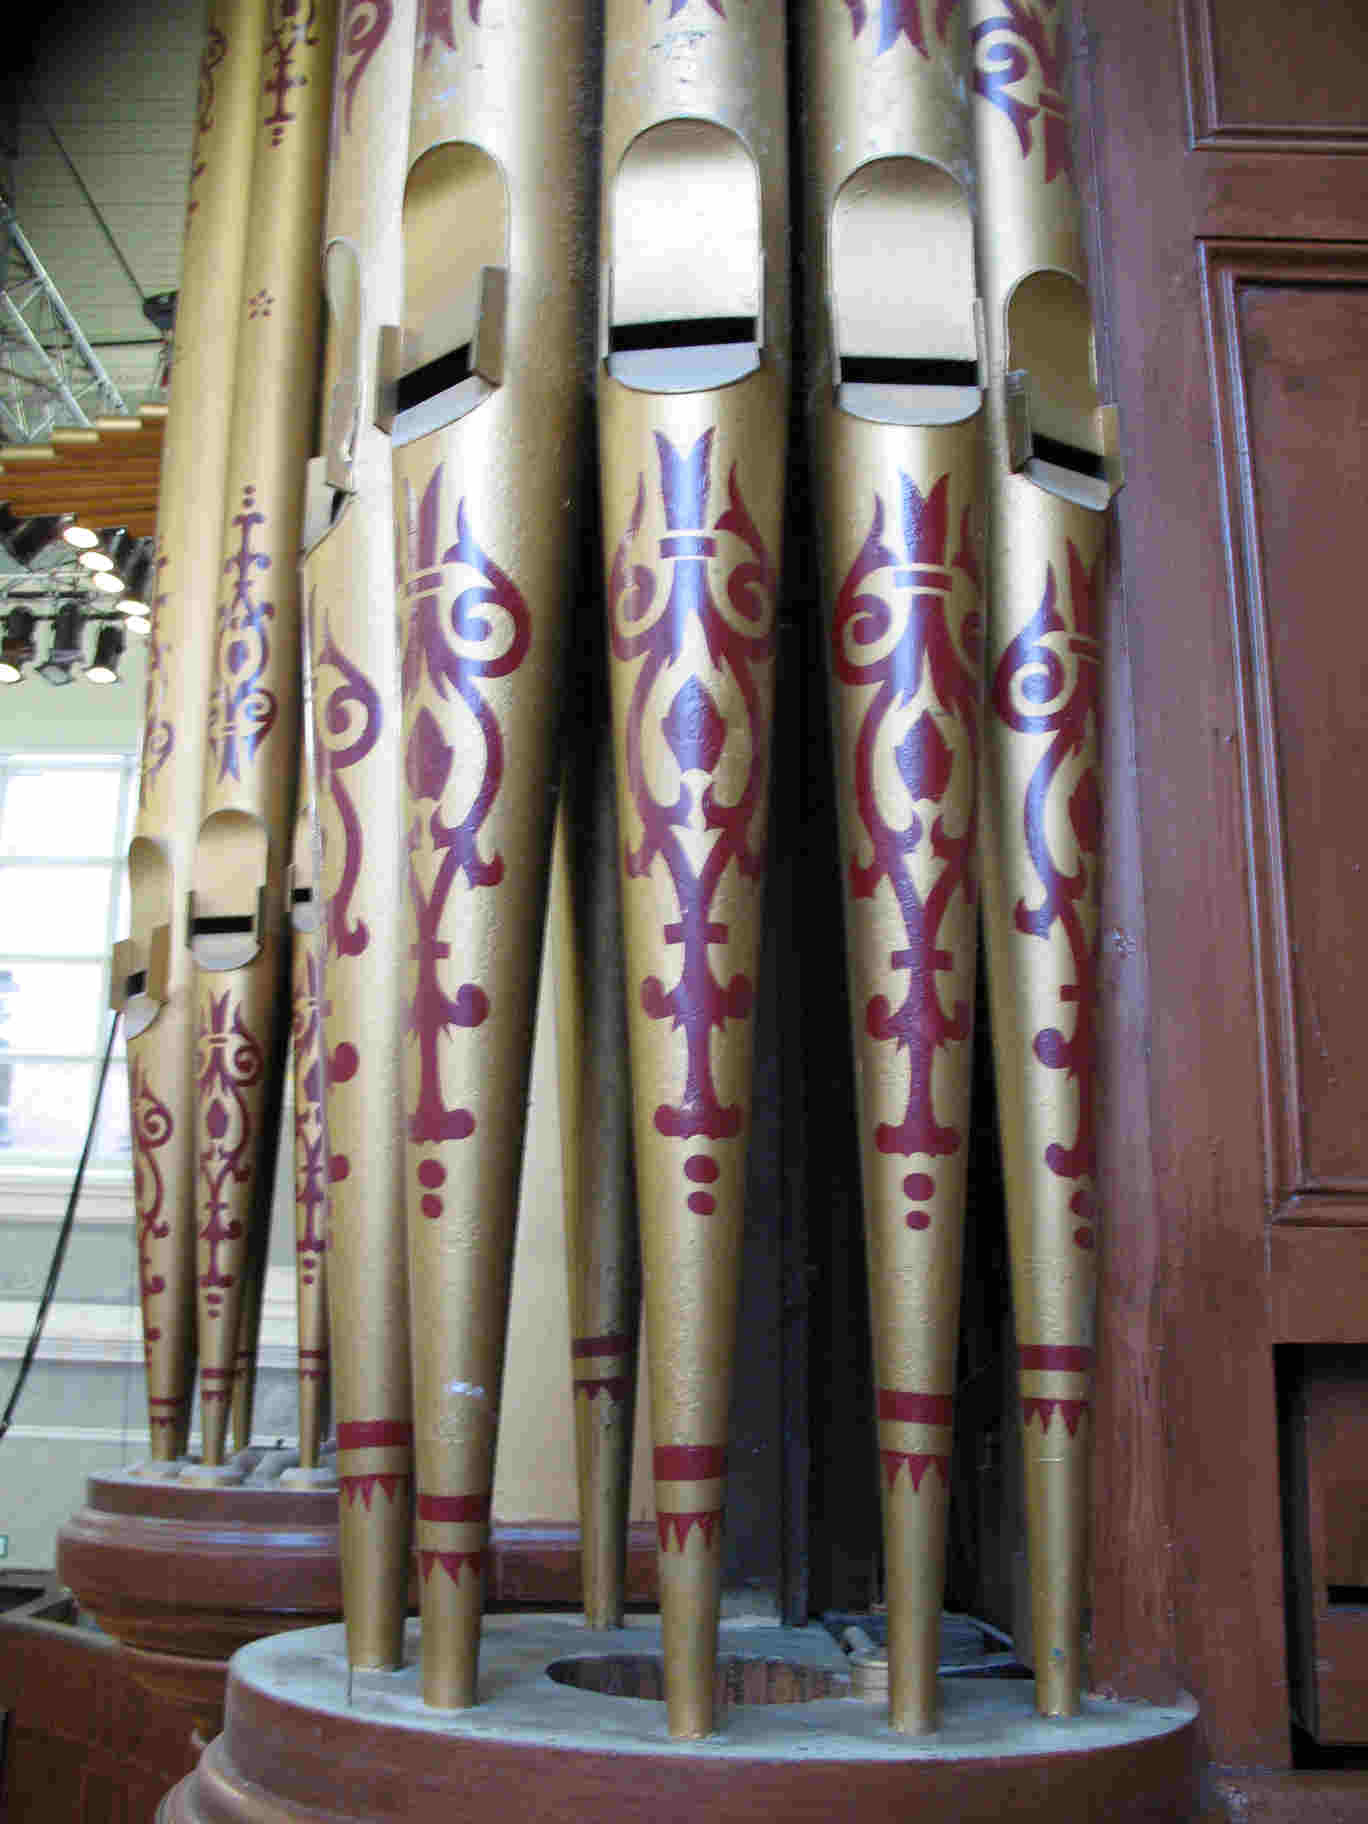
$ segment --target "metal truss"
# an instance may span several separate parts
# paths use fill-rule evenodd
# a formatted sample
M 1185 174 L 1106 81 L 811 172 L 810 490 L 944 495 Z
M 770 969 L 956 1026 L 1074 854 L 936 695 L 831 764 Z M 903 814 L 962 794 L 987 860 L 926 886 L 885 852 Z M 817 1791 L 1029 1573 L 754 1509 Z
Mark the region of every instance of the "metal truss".
M 20 228 L 12 208 L 0 200 L 0 254 L 3 258 L 3 278 L 0 282 L 0 440 L 16 443 L 42 441 L 58 426 L 88 427 L 95 415 L 127 415 L 126 404 Z

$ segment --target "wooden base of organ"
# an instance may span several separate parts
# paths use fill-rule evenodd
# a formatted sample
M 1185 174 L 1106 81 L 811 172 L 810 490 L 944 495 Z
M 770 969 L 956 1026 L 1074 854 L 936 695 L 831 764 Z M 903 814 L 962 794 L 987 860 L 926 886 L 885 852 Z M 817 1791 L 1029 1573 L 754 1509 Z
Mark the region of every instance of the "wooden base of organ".
M 508 1809 L 525 1818 L 592 1817 L 599 1824 L 638 1819 L 730 1821 L 778 1816 L 822 1821 L 945 1815 L 961 1820 L 1085 1819 L 1179 1821 L 1197 1816 L 1195 1705 L 1162 1708 L 1088 1700 L 1077 1720 L 1046 1722 L 1034 1715 L 1030 1682 L 983 1679 L 942 1680 L 942 1726 L 934 1737 L 895 1736 L 881 1706 L 850 1696 L 844 1657 L 824 1630 L 724 1622 L 721 1643 L 722 1680 L 732 1695 L 720 1735 L 706 1742 L 670 1742 L 663 1701 L 612 1694 L 651 1686 L 660 1656 L 660 1628 L 654 1617 L 614 1633 L 589 1633 L 578 1617 L 524 1614 L 486 1617 L 480 1667 L 481 1703 L 467 1712 L 438 1714 L 420 1703 L 417 1666 L 418 1627 L 411 1623 L 401 1672 L 348 1676 L 340 1627 L 263 1639 L 234 1657 L 223 1733 L 160 1807 L 159 1824 L 335 1824 L 340 1818 L 462 1821 Z
M 82 1605 L 127 1651 L 128 1671 L 154 1696 L 194 1689 L 197 1732 L 206 1741 L 220 1729 L 227 1662 L 237 1648 L 263 1635 L 338 1619 L 342 1611 L 336 1486 L 289 1487 L 259 1451 L 244 1453 L 245 1479 L 236 1485 L 196 1485 L 166 1475 L 117 1472 L 89 1478 L 86 1504 L 58 1531 L 57 1572 Z

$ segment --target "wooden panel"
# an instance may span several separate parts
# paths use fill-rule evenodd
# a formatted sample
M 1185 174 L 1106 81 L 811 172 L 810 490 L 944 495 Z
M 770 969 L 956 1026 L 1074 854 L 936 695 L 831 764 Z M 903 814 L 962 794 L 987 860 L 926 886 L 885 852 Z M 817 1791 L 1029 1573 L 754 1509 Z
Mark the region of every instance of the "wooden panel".
M 1368 1742 L 1368 1346 L 1354 1349 L 1309 1348 L 1290 1353 L 1286 1368 L 1289 1381 L 1285 1445 L 1289 1507 L 1300 1502 L 1301 1512 L 1289 1511 L 1288 1589 L 1293 1699 L 1298 1717 L 1311 1736 L 1325 1746 L 1346 1746 Z
M 1368 1125 L 1355 1069 L 1368 1001 L 1368 964 L 1358 916 L 1368 838 L 1360 811 L 1368 781 L 1368 741 L 1362 735 L 1358 685 L 1368 656 L 1368 625 L 1343 611 L 1357 574 L 1359 517 L 1366 479 L 1364 420 L 1368 402 L 1368 259 L 1361 251 L 1216 244 L 1206 256 L 1230 526 L 1238 529 L 1232 569 L 1245 713 L 1244 752 L 1249 794 L 1250 872 L 1256 899 L 1268 1115 L 1268 1180 L 1275 1210 L 1300 1192 L 1351 1200 L 1350 1217 L 1368 1218 Z
M 1160 1347 L 1151 1351 L 1148 1388 L 1162 1420 L 1173 1619 L 1179 1677 L 1201 1704 L 1204 1742 L 1216 1762 L 1273 1768 L 1289 1762 L 1273 1360 L 1265 1281 L 1267 1200 L 1253 944 L 1247 890 L 1246 792 L 1239 746 L 1244 712 L 1235 657 L 1228 552 L 1220 510 L 1221 473 L 1200 265 L 1202 185 L 1196 168 L 1224 162 L 1192 154 L 1187 98 L 1178 79 L 1179 1 L 1165 9 L 1135 7 L 1132 0 L 1086 0 L 1086 24 L 1095 62 L 1098 175 L 1108 257 L 1103 296 L 1110 322 L 1128 478 L 1116 512 L 1125 607 L 1121 632 L 1129 650 L 1148 970 L 1146 1060 L 1155 1203 L 1140 1208 Z M 1125 1183 L 1113 1188 L 1109 1245 L 1132 1248 Z M 1263 184 L 1265 219 L 1282 194 Z
M 1317 1229 L 1279 1225 L 1271 1234 L 1269 1248 L 1269 1301 L 1271 1337 L 1279 1343 L 1361 1343 L 1368 1339 L 1368 1238 L 1351 1228 Z
M 1292 5 L 1286 0 L 1188 0 L 1186 43 L 1197 145 L 1221 147 L 1242 141 L 1264 143 L 1290 151 L 1306 147 L 1368 150 L 1368 112 L 1364 104 L 1363 72 L 1368 63 L 1368 14 L 1359 0 L 1317 0 L 1314 6 Z
M 7 1824 L 49 1824 L 66 1818 L 84 1824 L 128 1824 L 151 1817 L 156 1801 L 197 1761 L 190 1741 L 192 1718 L 173 1701 L 154 1699 L 130 1676 L 128 1657 L 110 1638 L 82 1629 L 19 1617 L 0 1618 L 0 1705 L 10 1711 L 3 1770 L 3 1815 Z

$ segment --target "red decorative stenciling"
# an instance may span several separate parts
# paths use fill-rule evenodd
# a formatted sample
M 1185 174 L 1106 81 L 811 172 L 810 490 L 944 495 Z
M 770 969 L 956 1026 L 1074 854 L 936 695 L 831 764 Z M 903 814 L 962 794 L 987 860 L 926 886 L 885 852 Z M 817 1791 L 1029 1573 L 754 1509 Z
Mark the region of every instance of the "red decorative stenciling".
M 486 1492 L 451 1495 L 420 1494 L 417 1503 L 417 1518 L 420 1523 L 488 1525 L 492 1497 Z M 418 1554 L 423 1581 L 427 1582 L 435 1565 L 440 1565 L 454 1583 L 459 1583 L 462 1572 L 468 1570 L 477 1578 L 483 1574 L 485 1555 L 483 1548 L 460 1550 L 435 1549 L 420 1547 Z
M 668 1445 L 656 1447 L 653 1453 L 653 1468 L 656 1481 L 695 1481 L 719 1478 L 726 1474 L 726 1447 L 719 1445 Z
M 669 0 L 669 7 L 667 19 L 672 19 L 685 9 L 690 0 Z M 721 17 L 726 17 L 724 0 L 706 0 L 706 3 L 714 13 Z M 645 0 L 648 8 L 652 4 L 652 0 Z
M 151 1429 L 171 1429 L 179 1424 L 189 1402 L 189 1395 L 171 1396 L 156 1396 L 148 1395 L 149 1425 Z
M 318 961 L 311 950 L 306 953 L 304 978 L 297 982 L 292 1012 L 292 1037 L 297 1061 L 294 1124 L 295 1193 L 298 1269 L 304 1285 L 312 1285 L 323 1268 L 326 1244 L 327 1180 L 327 1137 L 323 1102 L 320 985 Z
M 634 1349 L 634 1339 L 626 1333 L 609 1333 L 571 1339 L 572 1364 L 587 1362 L 594 1363 L 626 1358 L 629 1368 Z M 631 1373 L 600 1374 L 572 1369 L 572 1392 L 575 1397 L 582 1393 L 591 1403 L 602 1394 L 614 1405 L 626 1399 L 632 1384 Z
M 294 69 L 296 53 L 303 48 L 317 46 L 319 39 L 315 31 L 317 16 L 315 0 L 268 0 L 267 30 L 264 55 L 269 67 L 263 86 L 265 96 L 273 102 L 273 110 L 263 123 L 268 131 L 270 145 L 274 148 L 283 143 L 286 127 L 298 117 L 286 107 L 287 100 L 294 91 L 308 85 L 309 78 Z
M 1045 1345 L 1033 1344 L 1018 1346 L 1018 1365 L 1021 1370 L 1030 1372 L 1051 1371 L 1077 1373 L 1091 1373 L 1096 1355 L 1092 1347 L 1077 1345 Z
M 340 1420 L 337 1427 L 338 1455 L 364 1450 L 396 1449 L 408 1453 L 412 1450 L 413 1426 L 408 1420 Z M 343 1499 L 353 1507 L 359 1498 L 369 1512 L 374 1491 L 377 1487 L 391 1502 L 410 1479 L 406 1470 L 338 1474 L 339 1486 Z
M 974 26 L 971 37 L 975 56 L 974 87 L 977 94 L 1004 113 L 1014 128 L 1023 159 L 1030 157 L 1033 144 L 1033 122 L 1039 117 L 1047 184 L 1060 174 L 1071 182 L 1074 174 L 1068 102 L 1065 96 L 1069 52 L 1065 22 L 1056 15 L 1057 0 L 1001 0 L 1002 11 Z M 1027 99 L 1031 78 L 1035 83 L 1035 101 Z
M 1022 1401 L 1023 1426 L 1028 1427 L 1033 1418 L 1039 1418 L 1042 1432 L 1047 1434 L 1054 1412 L 1058 1410 L 1071 1437 L 1076 1435 L 1078 1426 L 1083 1414 L 1089 1410 L 1090 1402 L 1086 1399 L 1070 1399 L 1055 1397 L 1025 1396 Z
M 327 1377 L 328 1351 L 324 1349 L 315 1349 L 299 1348 L 297 1352 L 299 1360 L 298 1373 L 302 1380 L 322 1380 Z
M 196 111 L 196 134 L 188 197 L 187 218 L 197 211 L 196 184 L 208 166 L 205 144 L 215 124 L 215 81 L 218 70 L 227 56 L 229 44 L 227 37 L 219 27 L 211 24 L 199 65 Z
M 152 625 L 147 644 L 143 734 L 140 769 L 139 808 L 145 807 L 149 791 L 175 747 L 175 727 L 168 713 L 170 644 L 163 638 L 162 628 L 167 592 L 159 588 L 150 604 Z M 159 586 L 168 562 L 159 536 L 155 546 L 154 572 Z
M 455 50 L 455 33 L 452 12 L 452 0 L 422 0 L 422 18 L 420 30 L 420 53 L 425 63 L 439 41 L 451 50 Z M 478 28 L 481 24 L 481 11 L 483 0 L 466 0 L 469 21 Z
M 340 1494 L 349 1506 L 354 1506 L 359 1498 L 366 1510 L 370 1510 L 374 1492 L 378 1488 L 391 1503 L 401 1489 L 411 1480 L 407 1472 L 370 1472 L 360 1474 L 338 1475 Z
M 339 73 L 344 96 L 343 129 L 350 133 L 353 101 L 358 87 L 370 63 L 382 44 L 393 20 L 393 0 L 346 0 L 339 32 Z
M 320 798 L 330 798 L 342 828 L 343 850 L 337 887 L 325 897 L 325 938 L 328 954 L 355 957 L 365 953 L 370 935 L 364 920 L 351 916 L 351 902 L 360 878 L 364 859 L 363 827 L 352 794 L 341 776 L 372 753 L 383 729 L 383 709 L 379 692 L 369 678 L 339 647 L 325 615 L 321 631 L 316 624 L 315 591 L 310 593 L 310 614 L 315 630 L 314 688 L 317 786 Z M 336 682 L 324 684 L 327 673 L 336 674 Z M 324 823 L 325 862 L 328 830 Z
M 716 1509 L 681 1512 L 657 1513 L 656 1520 L 659 1550 L 667 1551 L 672 1531 L 679 1550 L 683 1551 L 690 1531 L 696 1529 L 700 1532 L 707 1547 L 712 1548 L 715 1534 L 720 1537 L 724 1510 Z
M 257 598 L 256 573 L 271 569 L 272 557 L 252 548 L 256 529 L 266 524 L 266 516 L 257 510 L 254 484 L 243 488 L 240 510 L 231 522 L 239 531 L 238 550 L 223 565 L 224 574 L 233 578 L 231 595 L 217 607 L 218 641 L 216 669 L 209 700 L 207 740 L 218 766 L 218 779 L 240 779 L 242 763 L 252 764 L 275 724 L 278 711 L 277 696 L 262 682 L 270 661 L 269 622 L 275 618 L 275 604 Z
M 1045 1148 L 1045 1163 L 1058 1178 L 1094 1178 L 1095 1144 L 1097 962 L 1095 944 L 1084 923 L 1084 911 L 1095 906 L 1101 829 L 1096 753 L 1100 723 L 1100 650 L 1097 621 L 1101 558 L 1090 573 L 1071 541 L 1067 542 L 1068 612 L 1060 598 L 1053 564 L 1047 565 L 1044 595 L 1037 613 L 1009 644 L 996 669 L 991 692 L 992 708 L 1006 727 L 1017 733 L 1050 736 L 1049 745 L 1030 778 L 1022 811 L 1025 841 L 1043 895 L 1035 906 L 1019 899 L 1014 914 L 1017 930 L 1048 942 L 1057 927 L 1067 943 L 1075 980 L 1060 987 L 1060 1000 L 1075 1008 L 1072 1033 L 1050 1026 L 1034 1035 L 1034 1056 L 1048 1069 L 1065 1071 L 1077 1087 L 1077 1129 L 1068 1144 L 1057 1138 Z M 1047 814 L 1059 791 L 1069 792 L 1064 811 L 1077 848 L 1074 858 L 1061 858 L 1050 844 L 1062 820 Z M 1076 1216 L 1092 1215 L 1094 1207 L 1076 1196 L 1071 1206 Z M 1070 785 L 1070 761 L 1082 763 Z
M 417 1504 L 418 1519 L 444 1523 L 487 1523 L 490 1517 L 491 1497 L 488 1493 L 478 1494 L 444 1495 L 419 1494 Z
M 640 847 L 625 849 L 627 876 L 645 877 L 658 857 L 666 866 L 679 915 L 662 929 L 666 945 L 683 949 L 679 978 L 670 989 L 654 974 L 641 983 L 640 1004 L 650 1019 L 668 1021 L 685 1036 L 686 1076 L 678 1101 L 656 1107 L 655 1129 L 669 1138 L 731 1139 L 741 1132 L 742 1108 L 721 1105 L 713 1084 L 711 1034 L 749 1013 L 754 996 L 751 979 L 738 971 L 725 984 L 714 975 L 709 946 L 726 942 L 730 927 L 712 916 L 713 901 L 725 871 L 733 864 L 744 879 L 758 880 L 763 869 L 764 840 L 752 837 L 752 825 L 765 803 L 769 721 L 754 668 L 773 657 L 776 572 L 742 497 L 734 464 L 727 478 L 728 507 L 708 526 L 714 429 L 707 430 L 683 453 L 657 432 L 660 490 L 669 536 L 660 541 L 660 557 L 672 564 L 668 597 L 659 608 L 657 571 L 631 561 L 646 511 L 645 475 L 639 476 L 635 510 L 616 551 L 609 581 L 609 621 L 613 654 L 619 662 L 639 661 L 626 718 L 626 782 L 643 831 Z M 710 668 L 684 674 L 658 726 L 681 774 L 678 794 L 672 803 L 656 796 L 646 758 L 643 727 L 662 675 L 698 662 L 699 634 Z M 720 533 L 740 546 L 725 577 L 725 608 L 714 593 L 709 561 L 718 555 Z M 725 803 L 713 772 L 725 744 L 733 764 L 728 783 L 740 776 L 739 790 Z M 742 699 L 744 718 L 723 716 L 715 693 Z M 710 838 L 700 867 L 696 843 L 700 827 Z M 709 775 L 701 787 L 689 784 L 689 774 Z
M 1018 1346 L 1018 1364 L 1020 1371 L 1035 1373 L 1062 1373 L 1086 1376 L 1092 1373 L 1096 1353 L 1091 1346 L 1074 1345 L 1024 1344 Z M 1090 1402 L 1086 1397 L 1072 1397 L 1029 1395 L 1022 1398 L 1023 1424 L 1028 1426 L 1033 1418 L 1038 1418 L 1043 1432 L 1048 1432 L 1052 1418 L 1058 1409 L 1070 1436 L 1075 1436 L 1082 1415 L 1089 1410 Z
M 909 1474 L 913 1494 L 919 1493 L 928 1468 L 934 1467 L 944 1488 L 949 1488 L 950 1457 L 946 1454 L 926 1452 L 910 1452 L 880 1449 L 879 1453 L 886 1484 L 890 1492 L 895 1488 L 900 1471 L 905 1468 Z
M 383 1419 L 379 1420 L 353 1420 L 339 1421 L 337 1428 L 337 1445 L 339 1453 L 365 1449 L 411 1449 L 413 1442 L 413 1425 L 408 1420 Z
M 949 1429 L 953 1424 L 953 1395 L 904 1389 L 878 1388 L 877 1393 L 877 1416 L 880 1423 L 908 1423 Z M 946 1452 L 881 1448 L 879 1453 L 887 1487 L 892 1492 L 902 1469 L 907 1468 L 913 1494 L 919 1493 L 928 1468 L 934 1466 L 944 1487 L 948 1488 L 950 1457 Z
M 165 1240 L 171 1233 L 170 1221 L 162 1217 L 165 1185 L 156 1154 L 172 1140 L 175 1123 L 170 1110 L 152 1090 L 140 1057 L 134 1056 L 130 1063 L 130 1108 L 141 1293 L 144 1316 L 144 1343 L 149 1344 L 161 1339 L 161 1328 L 149 1321 L 149 1302 L 166 1289 L 164 1276 L 152 1273 L 149 1252 L 152 1240 Z
M 922 17 L 922 0 L 874 0 L 879 16 L 879 35 L 875 55 L 881 55 L 892 47 L 900 36 L 906 37 L 911 46 L 924 57 L 929 57 Z M 961 0 L 935 0 L 934 27 L 938 40 L 945 42 L 950 20 Z M 850 15 L 853 37 L 858 39 L 868 20 L 870 8 L 866 0 L 844 0 Z
M 201 1186 L 201 1208 L 208 1212 L 198 1238 L 208 1246 L 207 1261 L 198 1281 L 211 1317 L 218 1317 L 224 1291 L 235 1282 L 235 1274 L 223 1272 L 219 1249 L 242 1238 L 243 1223 L 227 1217 L 231 1185 L 247 1183 L 253 1170 L 256 1130 L 249 1092 L 259 1084 L 265 1067 L 262 1047 L 247 1027 L 230 987 L 220 996 L 210 996 L 208 1020 L 201 1014 L 197 1038 L 197 1099 L 200 1140 L 197 1168 Z
M 471 795 L 469 774 L 457 780 L 465 810 L 457 824 L 442 819 L 442 800 L 452 776 L 455 755 L 430 707 L 421 708 L 409 731 L 403 763 L 410 806 L 433 805 L 425 820 L 414 813 L 407 832 L 409 894 L 415 928 L 410 954 L 417 966 L 417 980 L 407 1014 L 407 1028 L 419 1047 L 419 1094 L 409 1111 L 409 1139 L 420 1144 L 466 1139 L 475 1129 L 470 1111 L 445 1104 L 438 1061 L 442 1037 L 454 1027 L 479 1027 L 488 1013 L 489 999 L 480 985 L 466 981 L 449 994 L 441 976 L 454 947 L 444 929 L 450 898 L 462 874 L 468 890 L 497 887 L 505 874 L 502 856 L 481 854 L 481 836 L 503 780 L 504 748 L 498 719 L 478 687 L 481 681 L 507 677 L 520 667 L 531 642 L 531 618 L 517 585 L 476 543 L 463 498 L 456 507 L 456 541 L 438 553 L 444 466 L 437 465 L 415 510 L 410 490 L 401 590 L 411 604 L 402 657 L 403 701 L 411 702 L 424 678 L 454 712 L 459 704 L 474 720 L 483 746 L 483 768 Z M 419 857 L 438 860 L 430 890 L 423 889 Z M 425 1215 L 441 1215 L 441 1198 L 433 1195 L 434 1208 L 423 1207 Z
M 953 1396 L 895 1389 L 879 1388 L 877 1392 L 878 1420 L 939 1426 L 950 1426 L 953 1422 Z
M 571 1343 L 571 1357 L 576 1360 L 607 1356 L 617 1356 L 627 1353 L 632 1347 L 632 1339 L 627 1333 L 612 1333 L 573 1339 Z
M 200 1369 L 201 1386 L 200 1391 L 201 1404 L 226 1403 L 231 1401 L 236 1368 L 220 1369 L 202 1365 Z
M 471 1551 L 451 1551 L 420 1549 L 418 1555 L 423 1583 L 429 1582 L 433 1567 L 439 1564 L 453 1582 L 459 1584 L 462 1572 L 467 1570 L 476 1578 L 482 1577 L 486 1553 L 483 1549 Z
M 956 550 L 950 556 L 948 475 L 941 475 L 926 494 L 901 474 L 901 553 L 885 540 L 886 504 L 877 494 L 869 533 L 839 591 L 830 637 L 834 685 L 851 691 L 851 713 L 860 715 L 854 766 L 854 803 L 872 858 L 850 857 L 849 886 L 853 899 L 871 899 L 885 882 L 896 896 L 906 942 L 888 955 L 890 969 L 907 972 L 905 996 L 896 1009 L 883 993 L 869 999 L 864 1026 L 871 1039 L 893 1042 L 907 1063 L 907 1101 L 900 1122 L 877 1124 L 876 1148 L 885 1155 L 950 1157 L 964 1144 L 961 1131 L 936 1119 L 932 1075 L 938 1052 L 971 1038 L 972 1020 L 969 1002 L 958 998 L 947 1012 L 937 979 L 957 967 L 955 953 L 942 942 L 943 927 L 958 895 L 967 906 L 974 903 L 981 619 L 977 607 L 966 612 L 957 638 L 947 611 L 957 572 L 978 592 L 980 576 L 972 545 L 968 508 L 961 513 Z M 920 701 L 923 706 L 891 754 L 907 795 L 907 807 L 881 801 L 879 758 L 903 712 Z M 903 1185 L 910 1198 L 928 1199 L 936 1189 L 929 1172 L 909 1173 Z M 924 899 L 914 878 L 913 858 L 938 864 Z M 954 795 L 964 808 L 962 828 L 949 824 L 947 801 Z M 930 1226 L 928 1214 L 914 1210 L 905 1220 L 914 1230 Z
M 601 1393 L 614 1405 L 621 1403 L 626 1398 L 631 1385 L 631 1377 L 625 1375 L 579 1376 L 572 1378 L 572 1395 L 584 1394 L 591 1404 Z

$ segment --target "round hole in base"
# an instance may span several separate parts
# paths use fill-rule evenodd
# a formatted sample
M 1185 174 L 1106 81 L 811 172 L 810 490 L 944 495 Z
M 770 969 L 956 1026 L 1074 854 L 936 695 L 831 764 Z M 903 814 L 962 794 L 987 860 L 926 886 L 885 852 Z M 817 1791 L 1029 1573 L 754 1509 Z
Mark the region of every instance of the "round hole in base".
M 732 1656 L 717 1661 L 719 1708 L 737 1704 L 788 1704 L 849 1695 L 851 1682 L 844 1672 L 785 1659 Z M 607 1654 L 575 1656 L 554 1660 L 546 1669 L 552 1681 L 604 1696 L 661 1702 L 666 1698 L 662 1657 L 651 1654 Z

